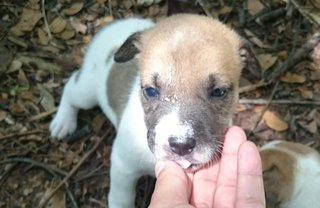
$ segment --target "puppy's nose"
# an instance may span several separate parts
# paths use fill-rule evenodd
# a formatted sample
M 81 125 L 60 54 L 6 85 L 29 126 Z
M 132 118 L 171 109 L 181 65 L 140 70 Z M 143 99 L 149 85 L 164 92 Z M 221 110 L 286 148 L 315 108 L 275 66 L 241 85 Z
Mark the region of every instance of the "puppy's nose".
M 181 156 L 188 154 L 190 154 L 193 150 L 196 145 L 196 140 L 193 138 L 188 138 L 184 140 L 179 139 L 181 138 L 174 137 L 170 137 L 168 141 L 169 141 L 170 149 L 175 153 Z

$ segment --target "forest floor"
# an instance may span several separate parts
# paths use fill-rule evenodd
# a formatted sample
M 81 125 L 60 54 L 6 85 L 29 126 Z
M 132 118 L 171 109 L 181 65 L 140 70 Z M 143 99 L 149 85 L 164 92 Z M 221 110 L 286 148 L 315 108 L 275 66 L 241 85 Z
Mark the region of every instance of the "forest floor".
M 164 1 L 157 1 L 150 5 L 145 5 L 153 0 L 124 0 L 120 1 L 94 0 L 81 1 L 67 0 L 40 1 L 36 0 L 23 0 L 19 1 L 1 0 L 0 5 L 0 181 L 0 208 L 15 207 L 106 207 L 106 196 L 109 186 L 110 153 L 115 131 L 107 119 L 98 108 L 80 112 L 77 133 L 66 142 L 57 141 L 49 137 L 48 127 L 59 103 L 63 87 L 71 73 L 81 65 L 86 48 L 92 37 L 100 28 L 116 19 L 137 16 L 152 18 L 156 21 L 168 15 L 181 12 L 200 13 L 217 18 L 236 30 L 251 43 L 261 64 L 261 68 L 247 69 L 243 71 L 240 90 L 240 97 L 233 123 L 245 129 L 249 138 L 259 146 L 271 140 L 286 140 L 302 143 L 320 150 L 320 138 L 319 134 L 320 122 L 320 53 L 319 34 L 315 35 L 319 28 L 319 23 L 314 16 L 310 17 L 303 13 L 301 5 L 289 4 L 282 0 L 262 1 L 255 0 L 241 1 L 224 0 L 218 1 L 191 1 L 175 0 L 168 3 Z M 147 202 L 145 198 L 152 190 L 149 186 L 149 180 L 143 180 L 138 186 L 137 207 L 145 207 Z M 319 13 L 319 5 L 313 5 L 311 1 L 305 1 L 306 6 L 310 6 Z

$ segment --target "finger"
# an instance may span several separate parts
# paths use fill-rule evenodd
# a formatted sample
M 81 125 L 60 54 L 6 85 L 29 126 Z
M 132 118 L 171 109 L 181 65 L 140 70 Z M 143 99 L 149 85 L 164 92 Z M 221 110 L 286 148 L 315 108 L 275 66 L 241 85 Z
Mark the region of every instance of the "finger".
M 216 163 L 208 167 L 199 170 L 194 174 L 193 179 L 193 187 L 191 196 L 192 196 L 191 200 L 191 204 L 198 208 L 212 207 L 213 201 L 214 192 L 216 188 L 216 184 L 218 175 L 219 167 L 219 163 Z
M 151 199 L 150 208 L 166 207 L 167 208 L 190 207 L 192 207 L 188 205 L 191 189 L 191 184 L 188 178 L 180 166 L 179 166 L 173 162 L 169 161 L 161 161 L 156 164 L 156 175 L 157 179 L 155 189 Z
M 262 167 L 259 152 L 256 146 L 251 142 L 247 141 L 241 145 L 239 150 L 238 157 L 239 157 L 238 162 L 238 180 L 236 198 L 236 207 L 243 208 L 241 207 L 252 208 L 265 208 L 265 198 L 263 182 L 262 173 Z
M 235 126 L 230 128 L 226 134 L 225 138 L 224 147 L 222 153 L 219 170 L 219 176 L 217 180 L 217 185 L 216 190 L 214 196 L 214 207 L 233 207 L 235 199 L 236 188 L 237 182 L 237 170 L 238 150 L 241 144 L 246 141 L 246 136 L 244 132 L 241 128 Z M 225 203 L 228 202 L 228 205 Z

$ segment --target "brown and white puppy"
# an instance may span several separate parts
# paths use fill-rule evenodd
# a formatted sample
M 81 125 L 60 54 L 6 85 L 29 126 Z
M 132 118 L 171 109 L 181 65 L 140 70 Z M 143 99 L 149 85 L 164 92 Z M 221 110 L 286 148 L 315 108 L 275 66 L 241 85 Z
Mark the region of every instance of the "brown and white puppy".
M 320 154 L 315 150 L 307 146 L 301 144 L 282 141 L 273 141 L 263 146 L 260 153 L 263 165 L 263 173 L 267 202 L 267 207 L 271 208 L 275 207 L 286 208 L 319 208 L 320 206 L 319 200 L 320 192 Z
M 242 68 L 252 60 L 250 52 L 236 33 L 218 21 L 204 16 L 192 15 L 177 15 L 165 19 L 154 25 L 150 20 L 140 19 L 131 19 L 116 21 L 102 30 L 94 39 L 86 54 L 82 68 L 73 74 L 65 88 L 58 112 L 50 126 L 52 137 L 62 138 L 76 129 L 77 110 L 90 108 L 98 104 L 117 129 L 117 135 L 113 145 L 110 174 L 111 180 L 110 191 L 108 199 L 110 208 L 133 207 L 135 195 L 134 190 L 137 179 L 142 175 L 148 174 L 153 175 L 154 165 L 157 160 L 172 160 L 180 164 L 182 168 L 192 171 L 219 158 L 224 139 L 224 134 L 231 122 L 234 107 L 237 102 L 238 94 L 238 83 Z

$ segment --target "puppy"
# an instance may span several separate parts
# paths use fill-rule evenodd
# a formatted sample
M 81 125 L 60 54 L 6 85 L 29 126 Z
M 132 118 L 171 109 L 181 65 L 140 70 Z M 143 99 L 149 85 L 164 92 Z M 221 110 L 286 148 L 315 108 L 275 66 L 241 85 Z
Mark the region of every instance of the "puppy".
M 172 160 L 188 171 L 193 171 L 218 159 L 223 145 L 225 131 L 231 123 L 232 113 L 238 97 L 238 82 L 242 68 L 256 60 L 251 57 L 252 53 L 236 33 L 218 21 L 204 16 L 182 14 L 166 18 L 155 25 L 150 20 L 142 19 L 130 19 L 117 21 L 105 27 L 93 40 L 84 59 L 82 68 L 73 74 L 65 87 L 58 111 L 50 126 L 51 136 L 58 138 L 63 138 L 75 130 L 77 123 L 77 114 L 79 109 L 89 109 L 96 105 L 100 106 L 106 115 L 117 129 L 117 135 L 113 145 L 110 175 L 111 181 L 108 201 L 111 208 L 134 207 L 136 180 L 143 175 L 153 175 L 155 162 L 159 160 Z
M 320 184 L 320 155 L 316 150 L 301 144 L 282 141 L 273 141 L 262 147 L 260 153 L 263 165 L 263 174 L 268 208 L 278 207 L 283 208 L 319 208 L 320 206 L 319 202 Z

